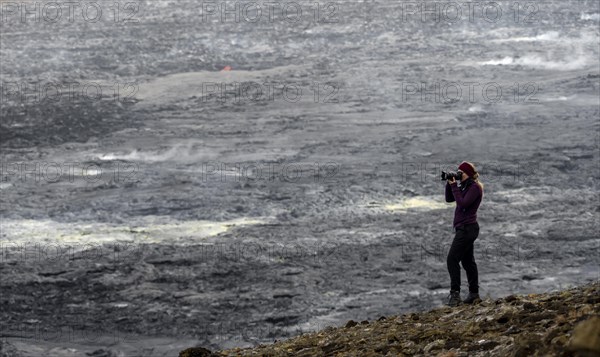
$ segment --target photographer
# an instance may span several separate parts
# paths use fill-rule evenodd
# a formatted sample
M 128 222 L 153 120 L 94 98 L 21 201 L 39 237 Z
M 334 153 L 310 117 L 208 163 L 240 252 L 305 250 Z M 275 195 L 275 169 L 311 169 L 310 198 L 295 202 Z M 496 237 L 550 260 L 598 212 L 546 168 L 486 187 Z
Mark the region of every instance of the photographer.
M 456 306 L 461 303 L 460 292 L 461 279 L 459 261 L 466 271 L 469 287 L 469 294 L 462 303 L 470 304 L 479 299 L 478 272 L 474 257 L 474 242 L 479 234 L 479 226 L 477 222 L 477 210 L 483 198 L 483 186 L 478 179 L 479 175 L 472 163 L 462 162 L 459 166 L 456 174 L 442 172 L 442 179 L 446 179 L 445 194 L 446 202 L 456 202 L 453 224 L 455 235 L 447 257 L 447 266 L 451 281 L 451 289 L 447 305 Z M 456 178 L 461 179 L 457 184 Z

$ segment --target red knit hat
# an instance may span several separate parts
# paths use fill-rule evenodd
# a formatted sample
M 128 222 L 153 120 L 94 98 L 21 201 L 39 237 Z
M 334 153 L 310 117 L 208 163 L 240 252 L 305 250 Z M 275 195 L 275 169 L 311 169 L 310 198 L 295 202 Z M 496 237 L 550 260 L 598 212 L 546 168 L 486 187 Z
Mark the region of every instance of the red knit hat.
M 464 161 L 459 165 L 458 169 L 466 174 L 470 177 L 475 176 L 473 175 L 477 172 L 476 171 L 474 167 L 471 163 Z

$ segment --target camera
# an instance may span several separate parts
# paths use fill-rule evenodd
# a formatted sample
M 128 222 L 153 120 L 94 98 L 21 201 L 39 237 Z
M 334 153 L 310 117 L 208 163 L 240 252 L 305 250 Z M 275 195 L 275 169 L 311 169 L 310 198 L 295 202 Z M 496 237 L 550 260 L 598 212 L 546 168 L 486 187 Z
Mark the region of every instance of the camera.
M 442 171 L 441 176 L 441 180 L 448 180 L 452 178 L 456 179 L 454 180 L 459 180 L 462 178 L 462 174 L 459 170 L 459 172 L 448 172 Z

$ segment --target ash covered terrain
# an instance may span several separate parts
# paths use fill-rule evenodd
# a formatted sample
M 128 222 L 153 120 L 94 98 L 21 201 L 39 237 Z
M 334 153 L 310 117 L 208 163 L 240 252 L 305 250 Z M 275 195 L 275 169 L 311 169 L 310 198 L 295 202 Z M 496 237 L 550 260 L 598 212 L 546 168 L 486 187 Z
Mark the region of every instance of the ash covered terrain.
M 251 346 L 359 320 L 426 310 L 441 305 L 450 288 L 445 258 L 452 239 L 453 204 L 445 203 L 440 170 L 454 170 L 463 159 L 475 163 L 485 187 L 478 218 L 481 230 L 475 245 L 482 297 L 547 292 L 600 280 L 599 198 L 600 5 L 594 1 L 497 2 L 469 10 L 467 3 L 427 2 L 437 18 L 417 3 L 371 1 L 258 3 L 143 0 L 133 2 L 83 2 L 71 10 L 61 2 L 62 11 L 44 1 L 1 2 L 0 71 L 2 94 L 0 143 L 2 168 L 1 199 L 0 324 L 4 350 L 19 356 L 170 356 L 193 345 L 216 349 Z

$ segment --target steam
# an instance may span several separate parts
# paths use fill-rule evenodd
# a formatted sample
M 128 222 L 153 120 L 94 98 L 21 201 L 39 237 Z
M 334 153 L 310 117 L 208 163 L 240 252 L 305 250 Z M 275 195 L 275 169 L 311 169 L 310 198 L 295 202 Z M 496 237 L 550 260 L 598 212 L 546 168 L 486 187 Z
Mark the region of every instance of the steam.
M 581 53 L 572 58 L 566 58 L 562 60 L 550 60 L 539 55 L 528 55 L 520 57 L 515 57 L 507 56 L 498 60 L 491 60 L 478 63 L 481 65 L 519 65 L 527 67 L 550 70 L 557 70 L 564 71 L 575 70 L 584 68 L 590 64 L 589 58 Z
M 598 13 L 594 13 L 590 14 L 582 13 L 580 19 L 582 20 L 586 20 L 599 21 L 600 19 L 600 14 Z
M 556 31 L 550 31 L 536 36 L 530 37 L 514 37 L 503 39 L 498 39 L 492 40 L 495 42 L 534 42 L 538 41 L 542 42 L 547 41 L 561 41 L 560 34 Z
M 142 151 L 136 149 L 128 153 L 110 153 L 99 156 L 99 159 L 105 161 L 119 160 L 149 162 L 164 162 L 168 161 L 182 163 L 190 163 L 214 159 L 217 155 L 213 152 L 209 152 L 195 148 L 193 143 L 188 143 L 184 144 L 178 144 L 164 151 Z

